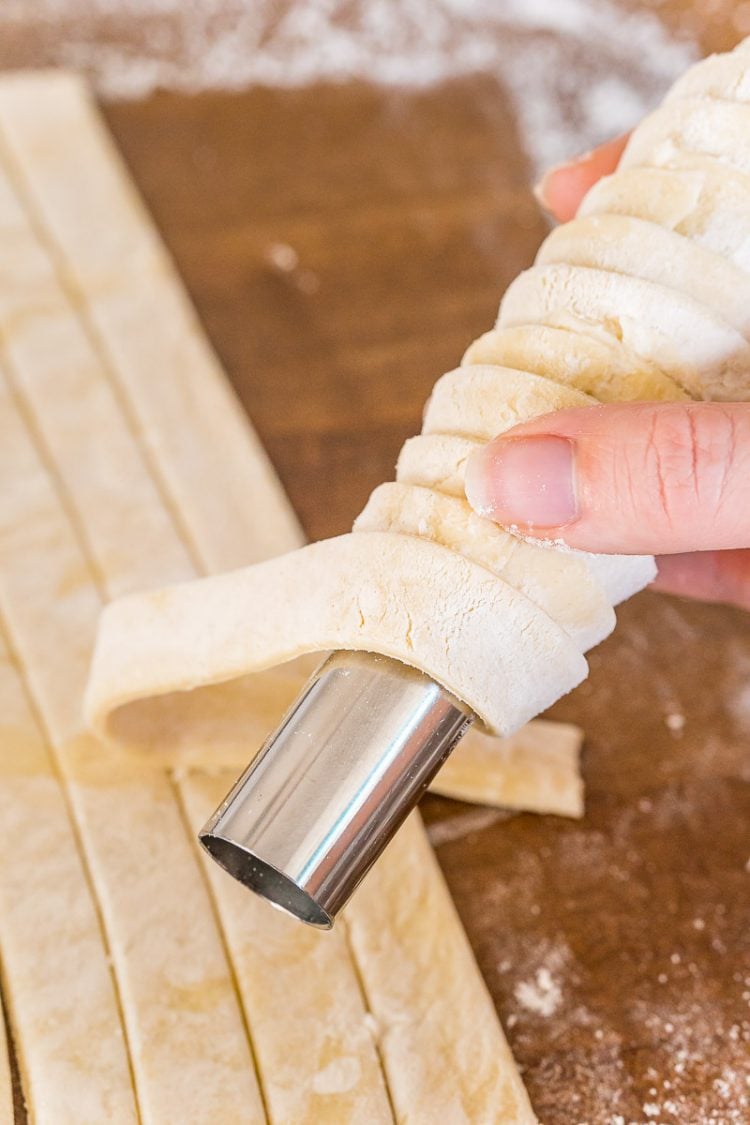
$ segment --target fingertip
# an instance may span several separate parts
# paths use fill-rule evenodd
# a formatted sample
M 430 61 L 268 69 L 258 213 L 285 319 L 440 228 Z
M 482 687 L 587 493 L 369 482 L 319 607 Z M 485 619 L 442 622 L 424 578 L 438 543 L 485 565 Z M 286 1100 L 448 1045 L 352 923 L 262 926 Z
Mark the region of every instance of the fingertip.
M 597 181 L 615 170 L 630 135 L 624 134 L 574 159 L 551 168 L 533 188 L 534 194 L 539 204 L 560 222 L 566 222 L 574 218 L 584 196 Z

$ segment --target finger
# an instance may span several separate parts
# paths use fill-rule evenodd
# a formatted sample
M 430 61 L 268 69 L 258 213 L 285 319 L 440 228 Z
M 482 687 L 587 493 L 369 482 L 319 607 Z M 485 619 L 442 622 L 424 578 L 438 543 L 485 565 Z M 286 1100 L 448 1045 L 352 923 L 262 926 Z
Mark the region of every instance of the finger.
M 534 189 L 537 201 L 560 222 L 566 222 L 574 217 L 585 194 L 599 179 L 615 170 L 630 135 L 624 134 L 571 161 L 550 169 Z
M 640 403 L 572 409 L 550 414 L 513 428 L 473 454 L 467 466 L 466 495 L 479 513 L 505 525 L 516 525 L 527 534 L 562 539 L 569 545 L 590 551 L 667 554 L 750 546 L 750 507 L 747 488 L 750 481 L 750 404 L 688 403 Z
M 750 550 L 726 550 L 660 556 L 657 560 L 658 574 L 651 586 L 664 592 L 706 601 L 726 603 L 750 609 Z

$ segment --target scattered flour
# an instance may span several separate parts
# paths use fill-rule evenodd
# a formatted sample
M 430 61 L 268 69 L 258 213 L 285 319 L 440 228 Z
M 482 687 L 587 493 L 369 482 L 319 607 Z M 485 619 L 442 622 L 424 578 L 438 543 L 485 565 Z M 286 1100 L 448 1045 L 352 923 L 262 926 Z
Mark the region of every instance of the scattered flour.
M 464 838 L 474 833 L 478 833 L 502 820 L 508 819 L 516 814 L 506 810 L 482 808 L 476 808 L 459 814 L 441 821 L 435 821 L 428 826 L 428 836 L 434 848 L 438 848 L 442 845 Z
M 555 1014 L 559 1007 L 562 999 L 562 991 L 559 984 L 553 977 L 549 969 L 541 966 L 537 971 L 533 979 L 520 982 L 514 990 L 514 995 L 519 1004 L 529 1011 L 547 1018 Z
M 665 717 L 665 724 L 670 731 L 675 734 L 681 733 L 684 729 L 686 721 L 685 715 L 676 711 L 668 713 Z
M 647 11 L 629 12 L 615 0 L 305 0 L 37 0 L 6 0 L 0 7 L 0 65 L 70 65 L 89 73 L 102 96 L 137 99 L 160 88 L 189 92 L 211 89 L 237 89 L 256 84 L 290 86 L 358 78 L 383 84 L 424 87 L 461 75 L 482 72 L 496 75 L 514 99 L 520 128 L 536 171 L 629 127 L 653 106 L 666 87 L 698 54 L 693 44 L 670 37 L 656 15 Z

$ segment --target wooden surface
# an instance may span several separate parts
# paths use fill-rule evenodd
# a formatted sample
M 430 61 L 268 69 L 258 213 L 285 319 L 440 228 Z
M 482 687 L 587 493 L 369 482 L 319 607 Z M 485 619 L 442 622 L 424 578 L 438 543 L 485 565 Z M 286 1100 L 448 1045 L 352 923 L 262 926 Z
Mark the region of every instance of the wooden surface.
M 345 531 L 375 485 L 391 476 L 398 447 L 418 426 L 423 403 L 436 377 L 456 363 L 465 345 L 491 323 L 503 288 L 530 261 L 546 227 L 528 190 L 528 171 L 501 88 L 490 77 L 462 79 L 424 93 L 386 92 L 356 85 L 184 97 L 162 94 L 140 103 L 107 105 L 106 117 L 182 273 L 205 325 L 312 538 Z M 438 855 L 544 1125 L 621 1125 L 625 1122 L 711 1123 L 750 1122 L 750 757 L 750 618 L 730 609 L 691 605 L 647 593 L 621 609 L 617 634 L 591 656 L 591 680 L 553 710 L 587 729 L 587 816 L 581 823 L 523 815 L 508 817 L 431 797 L 423 804 Z M 737 34 L 717 21 L 705 25 L 704 44 L 729 46 Z M 693 17 L 698 5 L 671 4 L 667 18 Z

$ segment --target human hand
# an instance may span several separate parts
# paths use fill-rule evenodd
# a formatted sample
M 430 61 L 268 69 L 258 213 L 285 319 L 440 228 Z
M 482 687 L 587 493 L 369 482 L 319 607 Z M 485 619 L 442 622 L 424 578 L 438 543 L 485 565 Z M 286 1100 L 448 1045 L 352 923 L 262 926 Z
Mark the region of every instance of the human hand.
M 667 592 L 750 607 L 750 403 L 631 403 L 561 411 L 512 428 L 470 458 L 466 479 L 467 498 L 480 514 L 542 538 L 561 538 L 570 546 L 590 551 L 657 554 L 659 574 L 653 585 Z M 615 170 L 628 138 L 623 136 L 566 165 L 550 170 L 535 192 L 540 202 L 561 222 L 573 217 L 584 194 L 599 178 Z

